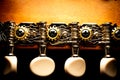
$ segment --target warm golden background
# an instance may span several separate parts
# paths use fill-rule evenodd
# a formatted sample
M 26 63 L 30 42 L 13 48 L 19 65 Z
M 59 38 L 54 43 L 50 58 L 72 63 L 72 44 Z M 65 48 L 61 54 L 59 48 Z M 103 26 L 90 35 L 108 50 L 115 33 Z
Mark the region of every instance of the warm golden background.
M 120 25 L 120 0 L 0 0 L 0 21 L 4 22 L 5 21 L 11 20 L 16 22 L 17 23 L 29 21 L 29 22 L 33 22 L 46 21 L 49 23 L 54 22 L 64 22 L 69 23 L 75 21 L 77 21 L 81 23 L 88 22 L 95 22 L 99 24 L 106 22 L 111 22 L 116 23 Z

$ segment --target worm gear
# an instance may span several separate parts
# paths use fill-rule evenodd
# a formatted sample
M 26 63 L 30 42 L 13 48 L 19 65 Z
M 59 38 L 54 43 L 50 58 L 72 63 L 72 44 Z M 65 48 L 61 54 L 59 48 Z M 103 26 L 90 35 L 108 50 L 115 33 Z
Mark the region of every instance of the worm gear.
M 79 32 L 80 36 L 81 39 L 85 41 L 87 41 L 91 39 L 92 35 L 93 34 L 92 29 L 91 29 L 87 26 L 85 26 L 81 28 Z
M 112 37 L 116 40 L 120 40 L 120 27 L 115 27 L 112 31 Z
M 60 35 L 60 31 L 57 27 L 51 26 L 53 27 L 47 28 L 47 36 L 50 41 L 57 41 L 55 40 L 59 39 Z
M 29 35 L 29 29 L 24 26 L 19 26 L 21 27 L 16 27 L 15 30 L 15 37 L 19 40 L 26 40 Z

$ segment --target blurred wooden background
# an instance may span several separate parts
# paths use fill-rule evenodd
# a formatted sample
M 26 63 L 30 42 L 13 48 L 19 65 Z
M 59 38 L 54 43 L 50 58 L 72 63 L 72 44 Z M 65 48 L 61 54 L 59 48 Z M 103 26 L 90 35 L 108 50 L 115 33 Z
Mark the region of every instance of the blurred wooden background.
M 77 21 L 81 23 L 88 22 L 95 22 L 99 24 L 106 22 L 111 22 L 116 23 L 120 25 L 120 10 L 119 6 L 120 4 L 120 0 L 22 0 L 24 1 L 18 0 L 0 0 L 0 21 L 6 21 L 11 20 L 17 22 L 17 23 L 27 21 L 37 22 L 42 21 L 47 21 L 48 23 L 55 22 L 64 22 L 69 23 L 75 21 Z

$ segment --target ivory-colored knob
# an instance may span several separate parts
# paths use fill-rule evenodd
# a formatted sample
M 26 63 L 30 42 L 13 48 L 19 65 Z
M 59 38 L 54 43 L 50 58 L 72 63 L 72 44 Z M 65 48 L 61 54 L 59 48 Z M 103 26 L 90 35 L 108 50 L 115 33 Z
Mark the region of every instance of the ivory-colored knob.
M 114 58 L 102 58 L 100 62 L 100 71 L 101 73 L 106 75 L 110 77 L 115 77 L 117 74 L 117 70 L 116 66 L 115 62 L 116 64 L 116 59 Z
M 83 58 L 79 57 L 71 57 L 67 59 L 64 66 L 65 71 L 69 74 L 75 77 L 79 77 L 82 76 L 85 72 L 86 68 L 86 64 Z
M 31 70 L 35 75 L 44 77 L 45 76 L 50 76 L 48 75 L 52 74 L 55 69 L 55 63 L 51 58 L 47 57 L 37 57 L 33 59 L 30 64 L 30 68 Z
M 6 61 L 6 66 L 3 73 L 5 75 L 11 72 L 17 72 L 17 57 L 15 56 L 5 56 L 5 58 L 7 62 Z

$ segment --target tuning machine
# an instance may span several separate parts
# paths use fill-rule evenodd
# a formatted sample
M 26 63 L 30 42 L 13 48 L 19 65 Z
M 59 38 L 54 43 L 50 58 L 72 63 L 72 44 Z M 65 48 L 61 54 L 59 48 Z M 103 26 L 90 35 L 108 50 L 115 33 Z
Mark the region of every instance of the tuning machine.
M 62 40 L 68 39 L 67 38 L 69 35 L 69 30 L 66 24 L 62 22 L 54 22 L 50 24 L 47 28 L 47 39 L 51 42 L 49 43 L 53 43 L 60 42 Z
M 29 42 L 33 42 L 36 37 L 37 39 L 37 36 L 39 32 L 39 30 L 35 23 L 31 22 L 23 22 L 21 23 L 15 27 L 15 32 L 14 33 L 16 41 Z
M 80 26 L 80 29 L 79 29 L 79 36 L 80 36 L 80 40 L 82 41 L 82 43 L 85 43 L 84 45 L 86 44 L 86 45 L 89 45 L 89 44 L 91 45 L 91 44 L 97 44 L 100 39 L 101 36 L 101 28 L 96 23 L 84 23 Z M 87 43 L 87 44 L 86 43 Z

